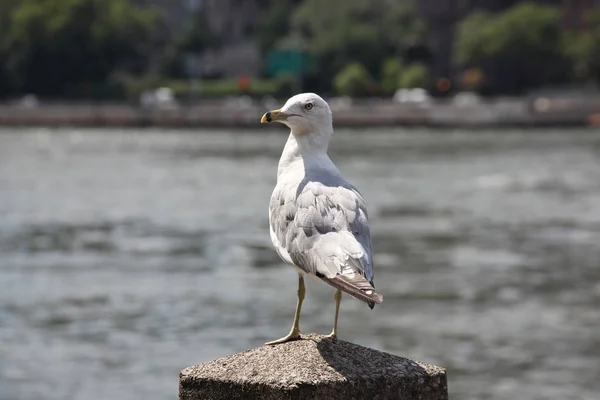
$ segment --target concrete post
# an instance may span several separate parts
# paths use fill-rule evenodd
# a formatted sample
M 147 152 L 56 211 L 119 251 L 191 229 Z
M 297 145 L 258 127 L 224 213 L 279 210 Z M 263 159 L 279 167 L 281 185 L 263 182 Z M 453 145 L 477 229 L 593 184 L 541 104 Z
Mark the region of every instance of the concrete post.
M 371 349 L 340 340 L 332 339 L 322 335 L 310 334 L 299 340 L 278 345 L 255 348 L 244 352 L 183 369 L 180 374 L 179 393 L 180 400 L 233 400 L 237 399 L 292 400 L 366 399 L 422 400 L 448 400 L 446 373 L 442 368 Z

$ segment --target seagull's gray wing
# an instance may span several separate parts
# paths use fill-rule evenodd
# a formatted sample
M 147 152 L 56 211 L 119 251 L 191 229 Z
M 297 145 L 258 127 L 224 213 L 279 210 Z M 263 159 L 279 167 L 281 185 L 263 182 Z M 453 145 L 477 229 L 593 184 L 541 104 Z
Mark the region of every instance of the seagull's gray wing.
M 282 259 L 309 274 L 315 275 L 329 284 L 373 305 L 382 301 L 382 297 L 373 290 L 373 268 L 371 242 L 366 205 L 360 193 L 343 179 L 325 183 L 315 180 L 305 180 L 299 186 L 293 187 L 283 185 L 276 188 L 271 199 L 270 214 L 271 236 L 278 253 Z

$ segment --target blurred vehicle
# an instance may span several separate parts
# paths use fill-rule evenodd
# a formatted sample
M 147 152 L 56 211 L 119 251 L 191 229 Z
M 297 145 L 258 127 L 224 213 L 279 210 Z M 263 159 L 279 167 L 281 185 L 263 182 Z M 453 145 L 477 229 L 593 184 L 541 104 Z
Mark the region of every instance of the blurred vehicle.
M 431 97 L 425 89 L 421 88 L 415 88 L 413 89 L 398 89 L 395 93 L 393 97 L 394 103 L 404 104 L 409 103 L 411 104 L 428 105 L 431 103 Z
M 479 105 L 482 101 L 481 96 L 473 92 L 458 92 L 452 99 L 452 104 L 458 107 L 470 107 Z
M 166 110 L 169 109 L 175 109 L 178 107 L 178 103 L 175 97 L 173 90 L 167 87 L 162 87 L 157 89 L 143 92 L 140 96 L 140 105 L 144 108 L 157 108 Z
M 17 103 L 20 107 L 32 109 L 30 108 L 36 108 L 38 107 L 40 102 L 36 95 L 32 94 L 27 94 L 20 98 Z

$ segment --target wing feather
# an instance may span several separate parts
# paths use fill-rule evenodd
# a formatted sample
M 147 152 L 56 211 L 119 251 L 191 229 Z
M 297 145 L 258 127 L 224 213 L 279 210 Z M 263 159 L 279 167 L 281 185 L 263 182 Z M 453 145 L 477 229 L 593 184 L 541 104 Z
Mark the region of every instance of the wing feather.
M 332 182 L 313 181 L 305 178 L 299 185 L 278 185 L 272 195 L 270 206 L 270 218 L 271 238 L 279 255 L 284 261 L 297 267 L 309 274 L 315 275 L 331 285 L 361 300 L 365 301 L 371 306 L 382 301 L 382 296 L 375 292 L 373 284 L 373 272 L 372 249 L 366 204 L 359 192 L 342 178 Z
M 367 302 L 371 310 L 377 302 L 379 305 L 383 300 L 383 296 L 375 292 L 374 289 L 368 281 L 361 275 L 356 274 L 352 277 L 345 275 L 338 275 L 333 278 L 320 278 L 324 281 L 332 286 L 337 288 L 360 300 Z

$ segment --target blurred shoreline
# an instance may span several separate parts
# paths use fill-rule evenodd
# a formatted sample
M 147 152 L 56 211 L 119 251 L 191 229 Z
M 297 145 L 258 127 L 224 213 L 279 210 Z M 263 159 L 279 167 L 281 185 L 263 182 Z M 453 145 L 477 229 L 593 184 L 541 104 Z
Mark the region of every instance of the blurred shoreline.
M 475 99 L 467 97 L 461 101 L 436 100 L 420 103 L 400 103 L 387 99 L 366 99 L 334 98 L 329 100 L 334 116 L 334 125 L 340 127 L 394 126 L 421 126 L 454 128 L 507 127 L 582 126 L 600 126 L 600 98 L 535 96 L 521 98 Z M 280 107 L 285 101 L 272 98 L 257 100 L 242 96 L 223 100 L 209 100 L 188 104 L 174 102 L 143 107 L 126 103 L 83 103 L 61 102 L 43 103 L 30 99 L 0 105 L 0 126 L 9 127 L 30 126 L 58 127 L 67 126 L 92 127 L 167 127 L 171 128 L 208 127 L 246 128 L 258 126 L 260 117 L 265 111 Z

